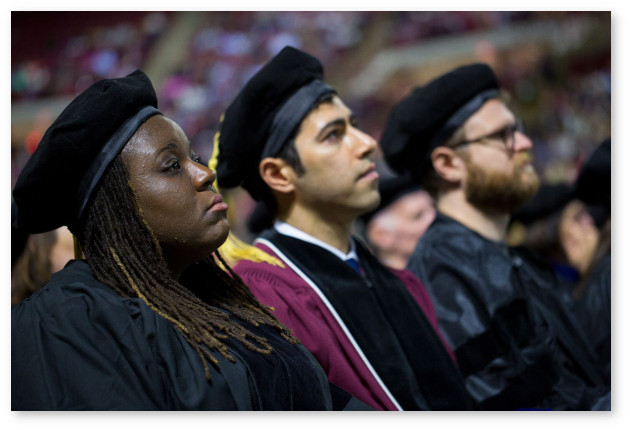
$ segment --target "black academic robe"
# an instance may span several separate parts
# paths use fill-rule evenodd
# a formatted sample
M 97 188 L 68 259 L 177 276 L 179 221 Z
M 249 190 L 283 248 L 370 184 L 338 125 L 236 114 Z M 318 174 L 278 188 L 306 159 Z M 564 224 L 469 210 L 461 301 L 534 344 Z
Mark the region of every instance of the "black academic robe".
M 584 330 L 587 337 L 594 347 L 599 365 L 604 369 L 604 379 L 610 386 L 611 376 L 611 254 L 609 253 L 597 262 L 592 271 L 584 281 L 584 290 L 580 297 L 576 300 L 575 309 L 580 324 Z
M 266 337 L 275 350 L 266 356 L 250 351 L 238 341 L 228 341 L 229 351 L 236 361 L 232 363 L 217 353 L 212 355 L 219 361 L 218 367 L 210 364 L 211 380 L 206 380 L 202 363 L 197 353 L 168 321 L 151 310 L 141 299 L 120 297 L 109 287 L 95 280 L 88 265 L 83 261 L 72 261 L 64 269 L 53 276 L 49 284 L 12 310 L 11 333 L 11 388 L 12 410 L 329 410 L 335 407 L 363 408 L 362 404 L 341 391 L 330 387 L 323 371 L 311 355 L 302 346 L 290 344 L 269 327 L 248 328 Z
M 272 228 L 263 232 L 260 238 L 272 244 L 318 288 L 347 328 L 350 334 L 384 383 L 404 410 L 474 410 L 474 403 L 466 391 L 462 377 L 442 342 L 403 282 L 377 260 L 374 255 L 355 237 L 356 251 L 361 268 L 359 272 L 322 247 L 282 234 Z
M 514 248 L 487 239 L 439 212 L 434 221 L 417 245 L 407 267 L 423 281 L 433 299 L 440 327 L 446 339 L 454 350 L 469 391 L 481 409 L 498 410 L 511 410 L 523 408 L 565 409 L 574 410 L 589 409 L 599 396 L 606 393 L 599 370 L 594 363 L 594 355 L 578 326 L 574 316 L 565 306 L 562 294 L 566 292 L 551 268 L 546 268 L 526 250 Z

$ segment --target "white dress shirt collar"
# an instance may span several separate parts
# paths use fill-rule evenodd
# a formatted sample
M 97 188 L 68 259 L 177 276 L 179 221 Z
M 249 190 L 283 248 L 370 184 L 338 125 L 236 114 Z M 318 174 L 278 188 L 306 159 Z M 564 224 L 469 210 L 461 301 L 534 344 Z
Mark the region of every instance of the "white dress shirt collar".
M 279 233 L 305 241 L 323 248 L 332 253 L 342 260 L 345 261 L 352 258 L 359 261 L 356 251 L 354 240 L 350 239 L 350 249 L 347 254 L 318 239 L 283 221 L 277 221 L 274 223 L 274 227 Z

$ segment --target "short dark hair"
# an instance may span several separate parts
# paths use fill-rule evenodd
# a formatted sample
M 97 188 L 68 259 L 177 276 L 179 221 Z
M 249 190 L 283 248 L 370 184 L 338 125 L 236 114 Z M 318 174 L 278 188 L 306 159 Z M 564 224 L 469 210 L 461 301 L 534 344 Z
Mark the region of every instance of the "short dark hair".
M 299 176 L 303 175 L 305 171 L 295 144 L 295 140 L 301 129 L 302 121 L 299 126 L 294 131 L 290 137 L 288 142 L 276 156 L 276 158 L 279 158 L 285 161 L 296 173 Z M 263 195 L 262 200 L 275 218 L 277 210 L 277 205 L 272 193 L 268 192 Z M 327 93 L 320 97 L 311 107 L 303 117 L 306 118 L 323 103 L 332 101 L 334 93 Z
M 288 142 L 276 157 L 284 160 L 295 170 L 298 175 L 303 175 L 305 171 L 298 154 L 295 144 L 295 140 L 301 129 L 301 125 L 304 119 L 308 116 L 323 103 L 328 102 L 332 102 L 332 100 L 334 93 L 328 93 L 323 95 L 318 99 L 316 101 L 306 113 L 301 123 L 294 131 L 290 137 Z
M 438 192 L 446 188 L 447 183 L 437 172 L 434 167 L 431 158 L 426 163 L 426 168 L 421 178 L 421 182 L 422 186 L 433 199 L 437 199 Z M 457 128 L 449 138 L 442 144 L 439 146 L 452 147 L 463 139 L 463 124 Z M 463 153 L 465 148 L 461 148 Z
M 299 130 L 299 126 L 298 128 L 288 143 L 287 143 L 276 157 L 281 159 L 287 162 L 293 169 L 298 176 L 304 175 L 305 171 L 298 153 L 295 143 L 295 138 Z

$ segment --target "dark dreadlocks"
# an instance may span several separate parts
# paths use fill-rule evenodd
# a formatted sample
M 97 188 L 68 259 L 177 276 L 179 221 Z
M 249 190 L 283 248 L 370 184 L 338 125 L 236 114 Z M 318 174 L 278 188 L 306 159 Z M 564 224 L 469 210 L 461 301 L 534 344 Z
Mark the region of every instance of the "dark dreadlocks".
M 217 250 L 213 255 L 227 270 L 229 274 L 222 269 L 212 255 L 195 264 L 184 272 L 178 281 L 171 277 L 159 243 L 144 219 L 126 169 L 119 155 L 109 168 L 94 196 L 87 215 L 80 239 L 87 261 L 98 280 L 111 287 L 123 297 L 139 297 L 154 311 L 169 321 L 195 349 L 203 362 L 206 378 L 211 379 L 207 361 L 217 365 L 218 361 L 211 355 L 211 351 L 217 351 L 230 361 L 234 361 L 224 341 L 230 338 L 238 340 L 250 350 L 268 355 L 273 349 L 264 337 L 255 335 L 229 316 L 228 312 L 254 326 L 264 324 L 275 328 L 283 338 L 292 343 L 297 343 L 297 339 L 290 335 L 290 330 L 275 318 L 270 311 L 257 300 L 242 280 L 223 260 Z

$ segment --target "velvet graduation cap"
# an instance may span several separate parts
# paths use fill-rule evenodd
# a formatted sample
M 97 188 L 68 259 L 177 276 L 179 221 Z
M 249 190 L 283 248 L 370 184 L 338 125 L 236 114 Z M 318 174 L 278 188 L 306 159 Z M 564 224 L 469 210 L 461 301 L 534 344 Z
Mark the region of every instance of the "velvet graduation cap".
M 248 218 L 247 223 L 248 230 L 252 233 L 256 235 L 260 234 L 264 230 L 273 226 L 275 219 L 273 214 L 264 202 L 258 202 L 254 208 L 254 209 Z
M 217 182 L 221 188 L 232 188 L 238 186 L 245 188 L 254 199 L 260 200 L 262 195 L 267 189 L 259 174 L 258 165 L 263 158 L 277 156 L 287 143 L 308 112 L 323 96 L 333 93 L 334 89 L 323 82 L 323 68 L 318 59 L 297 49 L 286 46 L 250 79 L 224 113 L 218 138 L 217 175 Z
M 611 214 L 611 138 L 602 141 L 582 166 L 574 185 L 576 196 L 588 206 L 588 210 L 595 221 L 596 225 L 601 228 L 601 227 Z
M 424 86 L 416 88 L 409 96 L 393 107 L 380 141 L 380 146 L 390 167 L 399 173 L 410 172 L 414 179 L 421 180 L 433 149 L 444 144 L 460 126 L 488 100 L 499 95 L 499 86 L 496 76 L 488 65 L 479 63 L 457 68 L 435 79 Z
M 17 228 L 15 224 L 15 220 L 17 215 L 17 207 L 13 201 L 11 206 L 12 216 L 11 243 L 11 268 L 13 266 L 25 250 L 29 235 L 23 231 Z
M 561 184 L 542 184 L 535 195 L 527 202 L 512 216 L 511 220 L 519 222 L 526 226 L 528 226 L 540 220 L 560 212 L 571 200 L 575 198 L 575 190 L 573 185 L 560 183 Z
M 575 184 L 577 196 L 586 203 L 592 205 L 598 205 L 610 209 L 611 205 L 611 139 L 609 138 L 600 143 L 581 168 Z
M 40 233 L 66 225 L 74 233 L 79 229 L 89 201 L 105 171 L 143 122 L 153 115 L 158 114 L 156 94 L 148 77 L 142 71 L 136 71 L 124 78 L 103 80 L 95 83 L 73 100 L 47 130 L 38 146 L 19 176 L 13 191 L 13 195 L 17 210 L 13 227 L 27 233 Z

